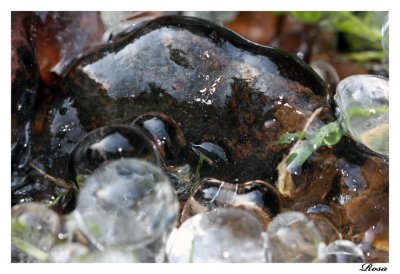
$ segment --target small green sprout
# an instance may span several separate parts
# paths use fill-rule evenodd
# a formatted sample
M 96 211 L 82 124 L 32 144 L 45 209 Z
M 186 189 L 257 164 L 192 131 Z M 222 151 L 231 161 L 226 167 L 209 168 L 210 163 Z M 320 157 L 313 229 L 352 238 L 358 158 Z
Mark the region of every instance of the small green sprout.
M 309 131 L 307 132 L 301 131 L 294 133 L 288 133 L 281 136 L 279 140 L 272 143 L 275 144 L 285 144 L 290 143 L 296 140 L 305 140 L 296 150 L 296 151 L 290 154 L 287 160 L 288 169 L 292 171 L 302 166 L 305 161 L 309 158 L 312 153 L 322 146 L 330 146 L 334 145 L 339 142 L 343 135 L 344 131 L 339 122 L 335 121 L 325 125 L 320 128 L 316 131 Z

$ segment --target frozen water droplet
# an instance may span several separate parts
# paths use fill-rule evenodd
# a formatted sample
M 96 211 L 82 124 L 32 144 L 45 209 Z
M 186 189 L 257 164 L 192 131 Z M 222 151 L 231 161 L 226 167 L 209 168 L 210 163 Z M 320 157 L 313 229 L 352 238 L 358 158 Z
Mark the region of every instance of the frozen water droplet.
M 271 185 L 264 181 L 258 180 L 248 182 L 240 184 L 234 184 L 210 178 L 206 178 L 199 182 L 197 186 L 192 191 L 192 195 L 188 200 L 182 212 L 182 221 L 196 214 L 203 212 L 210 211 L 223 207 L 236 207 L 245 208 L 258 215 L 266 227 L 273 217 L 279 213 L 281 209 L 281 203 L 279 194 L 273 185 Z
M 102 252 L 96 251 L 97 252 L 92 252 L 86 256 L 79 258 L 79 262 L 102 263 L 153 263 L 155 262 L 153 254 L 148 249 L 144 248 L 137 249 L 123 248 L 109 248 Z
M 362 144 L 371 150 L 385 156 L 389 156 L 389 83 L 388 79 L 382 77 L 370 75 L 355 75 L 344 79 L 339 83 L 335 97 L 335 101 L 340 109 L 340 118 L 342 122 L 347 130 L 349 135 L 356 141 Z
M 44 205 L 39 203 L 32 202 L 30 203 L 25 203 L 14 206 L 11 213 L 12 217 L 12 257 L 19 262 L 35 262 L 46 259 L 46 252 L 48 252 L 55 242 L 61 228 L 59 216 L 53 211 Z M 36 250 L 35 254 L 30 253 L 28 250 L 23 247 L 32 246 Z
M 48 261 L 54 263 L 66 263 L 79 262 L 79 258 L 89 253 L 89 249 L 85 246 L 79 243 L 72 242 L 70 243 L 64 243 L 56 245 L 51 249 L 49 253 L 49 257 Z
M 329 91 L 329 95 L 334 95 L 336 87 L 340 80 L 339 76 L 334 67 L 329 63 L 325 61 L 321 60 L 311 61 L 310 65 L 315 71 L 325 82 Z
M 190 143 L 191 147 L 196 154 L 205 156 L 206 158 L 205 159 L 209 165 L 214 165 L 218 166 L 221 163 L 228 163 L 228 159 L 225 152 L 223 148 L 216 144 L 209 142 L 203 142 L 199 144 L 196 144 Z
M 172 165 L 176 166 L 181 164 L 182 154 L 184 152 L 184 148 L 187 146 L 187 142 L 182 130 L 178 123 L 173 119 L 169 116 L 165 114 L 156 112 L 150 112 L 141 115 L 134 120 L 132 124 L 142 128 L 149 133 L 152 137 L 164 162 L 167 166 Z
M 185 201 L 187 200 L 190 193 L 190 189 L 192 186 L 192 179 L 194 178 L 194 174 L 189 164 L 185 164 L 182 166 L 172 167 L 168 167 L 166 171 L 167 174 L 170 180 L 171 184 L 175 190 L 179 200 L 181 201 Z
M 265 262 L 265 256 L 263 246 L 262 229 L 262 225 L 258 218 L 249 212 L 241 209 L 227 208 L 221 208 L 214 211 L 198 214 L 184 222 L 176 232 L 172 234 L 167 246 L 167 254 L 169 262 L 228 262 L 242 263 L 249 262 Z
M 85 135 L 72 152 L 68 164 L 68 168 L 71 175 L 74 179 L 78 181 L 79 176 L 86 177 L 103 163 L 112 160 L 122 158 L 130 158 L 134 157 L 149 161 L 154 164 L 159 165 L 160 163 L 159 155 L 154 144 L 141 129 L 137 127 L 115 126 L 109 126 L 96 129 Z
M 269 225 L 267 232 L 268 237 L 267 260 L 270 262 L 312 262 L 316 260 L 318 256 L 318 246 L 321 241 L 322 243 L 322 237 L 313 222 L 306 217 L 302 212 L 287 212 L 279 214 L 275 217 Z
M 76 209 L 74 214 L 80 228 L 93 241 L 104 247 L 121 245 L 128 246 L 142 246 L 158 240 L 171 231 L 175 222 L 178 210 L 177 198 L 165 174 L 157 167 L 146 161 L 135 159 L 119 159 L 103 165 L 90 175 L 80 192 Z
M 344 240 L 336 240 L 336 241 L 329 244 L 329 245 L 322 249 L 320 256 L 321 260 L 330 263 L 360 263 L 365 262 L 363 252 L 361 248 L 350 241 Z

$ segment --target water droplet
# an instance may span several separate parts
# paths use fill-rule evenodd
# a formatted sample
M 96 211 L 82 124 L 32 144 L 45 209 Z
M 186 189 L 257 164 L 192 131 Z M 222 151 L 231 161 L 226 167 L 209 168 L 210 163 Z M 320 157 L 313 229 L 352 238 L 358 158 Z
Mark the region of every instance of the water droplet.
M 157 241 L 162 241 L 163 237 L 171 231 L 175 223 L 178 207 L 177 199 L 167 177 L 160 169 L 149 162 L 136 159 L 120 159 L 106 163 L 92 173 L 87 179 L 85 185 L 81 188 L 74 216 L 79 226 L 90 239 L 104 247 L 121 245 L 142 246 Z
M 241 209 L 229 208 L 221 208 L 214 211 L 197 214 L 183 223 L 176 232 L 169 240 L 167 246 L 167 254 L 169 262 L 177 263 L 178 262 L 228 262 L 226 263 L 265 262 L 262 233 L 262 225 L 258 218 L 249 212 Z
M 55 243 L 58 235 L 61 229 L 60 217 L 53 211 L 44 205 L 36 202 L 31 202 L 29 203 L 25 203 L 14 206 L 11 211 L 12 221 L 12 257 L 16 259 L 20 262 L 37 262 L 38 259 L 29 255 L 23 250 L 18 248 L 17 240 L 22 241 L 26 244 L 31 245 L 44 252 L 48 252 Z
M 361 248 L 350 241 L 344 240 L 338 240 L 331 243 L 322 250 L 320 256 L 324 262 L 333 263 L 361 263 L 365 262 L 363 252 Z
M 182 222 L 194 215 L 202 212 L 211 211 L 223 207 L 233 207 L 244 208 L 255 213 L 260 219 L 266 228 L 273 217 L 279 213 L 281 209 L 281 203 L 280 196 L 275 187 L 268 183 L 260 180 L 255 180 L 240 184 L 234 184 L 210 178 L 207 178 L 200 181 L 192 191 L 192 195 L 188 200 L 182 212 Z
M 312 262 L 316 260 L 318 256 L 318 246 L 321 241 L 322 243 L 322 237 L 313 222 L 300 212 L 285 212 L 277 215 L 268 226 L 267 234 L 268 236 L 268 242 L 267 257 L 269 262 Z
M 133 157 L 142 159 L 158 165 L 160 164 L 159 155 L 154 144 L 141 129 L 137 127 L 115 126 L 109 126 L 96 129 L 86 135 L 82 139 L 76 146 L 71 154 L 68 164 L 68 168 L 71 175 L 77 182 L 79 176 L 83 177 L 87 176 L 103 163 L 115 159 Z
M 165 165 L 170 166 L 178 166 L 183 164 L 184 154 L 187 144 L 186 139 L 181 128 L 177 122 L 169 116 L 162 113 L 154 112 L 149 112 L 141 115 L 133 121 L 132 125 L 134 125 L 142 128 L 152 136 L 153 141 L 157 146 L 159 152 Z
M 338 84 L 336 93 L 334 98 L 340 110 L 340 117 L 345 125 L 349 135 L 356 141 L 373 151 L 384 156 L 388 156 L 389 152 L 389 80 L 383 77 L 371 75 L 354 75 L 344 79 Z

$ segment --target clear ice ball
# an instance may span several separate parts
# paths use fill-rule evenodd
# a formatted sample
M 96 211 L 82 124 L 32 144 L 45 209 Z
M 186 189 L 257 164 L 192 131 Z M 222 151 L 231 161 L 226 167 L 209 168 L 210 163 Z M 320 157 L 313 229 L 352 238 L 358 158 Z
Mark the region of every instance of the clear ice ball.
M 320 256 L 324 262 L 333 263 L 361 263 L 365 262 L 363 252 L 361 248 L 352 242 L 347 240 L 336 240 L 336 241 L 329 244 L 329 245 L 322 249 Z
M 109 248 L 103 251 L 95 251 L 90 253 L 85 256 L 80 257 L 77 262 L 82 263 L 155 263 L 154 259 L 153 254 L 144 248 L 136 249 L 133 250 L 128 248 L 122 248 L 112 247 L 114 248 Z
M 98 128 L 90 132 L 81 139 L 72 152 L 68 164 L 68 169 L 71 177 L 79 183 L 103 163 L 121 158 L 139 158 L 160 166 L 159 154 L 155 145 L 147 134 L 141 129 L 135 126 L 127 126 L 117 125 Z
M 281 209 L 281 201 L 279 193 L 273 185 L 261 180 L 255 180 L 240 184 L 235 184 L 226 182 L 212 178 L 204 178 L 192 189 L 192 194 L 187 201 L 183 210 L 181 220 L 183 221 L 194 215 L 202 212 L 215 210 L 216 208 L 229 207 L 237 207 L 244 208 L 251 211 L 261 218 L 265 228 L 273 217 L 279 213 Z
M 49 254 L 48 262 L 55 263 L 68 263 L 79 262 L 81 258 L 88 254 L 89 252 L 89 248 L 79 243 L 75 242 L 66 242 L 68 243 L 63 243 L 55 245 L 50 251 Z
M 194 216 L 185 221 L 175 232 L 171 234 L 166 247 L 167 253 L 168 261 L 174 263 L 185 263 L 192 262 L 197 263 L 201 262 L 236 263 L 247 263 L 266 262 L 265 257 L 262 234 L 263 230 L 262 224 L 258 218 L 250 212 L 242 209 L 232 208 L 219 208 L 213 211 L 201 213 Z
M 42 261 L 47 259 L 47 253 L 54 244 L 61 228 L 60 219 L 57 213 L 56 213 L 44 205 L 36 202 L 19 204 L 13 207 L 11 212 L 12 222 L 12 254 L 13 260 L 20 262 L 33 262 Z
M 303 262 L 315 262 L 318 258 L 318 246 L 323 240 L 322 236 L 312 221 L 307 218 L 303 213 L 292 211 L 278 214 L 268 226 L 267 235 L 267 244 L 266 253 L 268 262 L 290 263 Z
M 181 164 L 184 155 L 183 151 L 187 145 L 187 142 L 180 126 L 174 119 L 163 113 L 153 112 L 149 112 L 139 116 L 133 121 L 132 125 L 139 127 L 146 131 L 152 138 L 158 149 L 163 161 L 166 166 L 176 166 Z
M 389 156 L 389 82 L 387 78 L 371 75 L 354 75 L 344 79 L 338 84 L 335 96 L 335 100 L 340 112 L 340 118 L 349 135 L 356 141 L 373 151 L 384 156 Z
M 120 159 L 107 163 L 100 167 L 89 176 L 79 195 L 76 209 L 74 213 L 75 219 L 83 233 L 87 235 L 91 241 L 101 249 L 110 246 L 134 246 L 139 247 L 159 240 L 164 237 L 173 229 L 178 211 L 178 204 L 176 195 L 170 184 L 168 179 L 161 169 L 146 161 L 135 159 Z

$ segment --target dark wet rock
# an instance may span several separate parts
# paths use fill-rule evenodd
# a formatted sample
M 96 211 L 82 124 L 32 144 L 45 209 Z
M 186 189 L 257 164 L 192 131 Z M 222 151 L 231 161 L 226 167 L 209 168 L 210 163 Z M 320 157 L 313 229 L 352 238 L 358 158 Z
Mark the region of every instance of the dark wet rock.
M 388 193 L 382 192 L 384 193 L 377 193 L 372 197 L 366 194 L 362 195 L 347 202 L 344 206 L 344 211 L 349 221 L 351 229 L 353 234 L 362 234 L 368 230 L 371 227 L 375 225 L 380 221 L 383 223 L 388 224 L 388 220 L 389 216 L 388 211 L 389 211 L 388 204 Z
M 193 143 L 212 142 L 224 148 L 231 167 L 220 174 L 227 175 L 223 179 L 274 179 L 276 165 L 287 148 L 271 146 L 271 141 L 278 139 L 287 130 L 300 130 L 302 125 L 293 125 L 292 119 L 305 120 L 317 107 L 326 106 L 325 98 L 326 90 L 323 81 L 304 63 L 283 51 L 250 43 L 228 30 L 203 20 L 183 17 L 163 17 L 143 24 L 121 40 L 106 46 L 85 58 L 68 74 L 65 90 L 75 97 L 75 102 L 82 125 L 87 130 L 95 127 L 112 123 L 124 123 L 146 112 L 157 111 L 169 115 L 180 125 L 188 141 Z M 274 119 L 280 127 L 272 127 L 272 135 L 265 123 Z M 293 108 L 292 113 L 286 108 Z
M 11 29 L 12 33 L 11 50 L 11 123 L 12 121 L 11 133 L 12 169 L 22 168 L 26 165 L 27 161 L 30 156 L 30 146 L 29 142 L 31 126 L 30 121 L 35 104 L 39 77 L 39 71 L 37 61 L 37 57 L 35 48 L 32 42 L 36 17 L 31 12 L 12 12 L 11 17 Z

